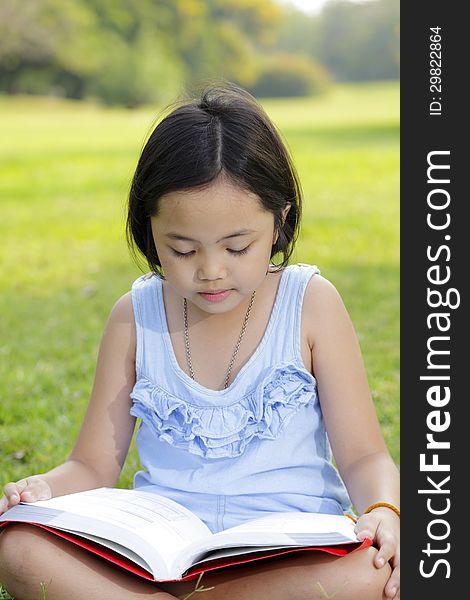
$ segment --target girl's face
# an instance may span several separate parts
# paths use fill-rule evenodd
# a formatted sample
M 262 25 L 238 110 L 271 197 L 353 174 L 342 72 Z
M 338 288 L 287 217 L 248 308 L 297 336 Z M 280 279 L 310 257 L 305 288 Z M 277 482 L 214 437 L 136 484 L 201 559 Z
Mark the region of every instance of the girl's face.
M 265 280 L 270 260 L 272 246 L 276 239 L 273 214 L 265 210 L 257 196 L 219 178 L 209 188 L 170 192 L 160 199 L 158 216 L 151 218 L 153 237 L 167 283 L 180 297 L 184 297 L 205 312 L 214 314 L 230 311 L 248 298 Z

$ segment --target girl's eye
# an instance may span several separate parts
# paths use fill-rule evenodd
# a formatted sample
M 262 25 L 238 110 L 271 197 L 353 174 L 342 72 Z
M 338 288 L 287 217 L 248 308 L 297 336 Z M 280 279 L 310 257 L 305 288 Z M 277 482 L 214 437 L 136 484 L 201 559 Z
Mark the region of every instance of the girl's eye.
M 195 251 L 191 251 L 183 253 L 171 248 L 173 255 L 179 258 L 188 258 L 194 255 Z M 236 256 L 240 256 L 245 254 L 248 252 L 249 246 L 246 247 L 242 249 L 238 250 L 236 250 L 227 248 L 227 251 L 231 254 Z
M 246 247 L 240 250 L 227 249 L 229 253 L 240 256 L 245 254 L 248 252 L 249 246 Z
M 174 255 L 179 258 L 187 258 L 193 255 L 194 253 L 194 251 L 187 252 L 185 253 L 179 252 L 175 250 L 173 248 L 171 249 Z

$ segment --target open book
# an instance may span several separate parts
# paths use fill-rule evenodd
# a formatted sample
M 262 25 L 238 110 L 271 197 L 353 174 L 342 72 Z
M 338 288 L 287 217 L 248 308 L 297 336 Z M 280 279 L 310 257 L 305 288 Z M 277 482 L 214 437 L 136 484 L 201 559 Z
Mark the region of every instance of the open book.
M 215 534 L 192 512 L 176 502 L 148 491 L 102 488 L 31 503 L 21 503 L 0 516 L 0 528 L 10 522 L 24 522 L 38 525 L 103 557 L 145 578 L 156 581 L 194 579 L 200 573 L 222 567 L 251 561 L 301 549 L 315 549 L 343 555 L 357 548 L 370 545 L 372 541 L 359 542 L 356 537 L 352 520 L 344 516 L 295 512 L 270 514 Z

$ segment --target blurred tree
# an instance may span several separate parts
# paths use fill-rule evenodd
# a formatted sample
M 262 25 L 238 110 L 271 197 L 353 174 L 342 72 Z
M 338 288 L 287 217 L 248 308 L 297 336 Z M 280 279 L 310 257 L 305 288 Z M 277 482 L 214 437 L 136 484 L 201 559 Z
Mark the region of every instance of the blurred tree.
M 308 57 L 285 53 L 275 53 L 266 58 L 261 64 L 260 73 L 255 83 L 247 88 L 254 95 L 260 97 L 290 97 L 314 95 L 321 93 L 327 89 L 330 83 L 329 73 L 321 66 L 315 63 Z
M 148 101 L 165 101 L 174 95 L 184 78 L 184 65 L 175 52 L 165 14 L 165 1 L 143 0 L 133 3 L 128 0 L 3 0 L 0 4 L 0 90 L 10 93 L 53 93 L 76 98 L 95 95 L 110 103 L 118 102 L 131 106 Z
M 325 5 L 320 17 L 318 47 L 318 58 L 330 71 L 337 80 L 357 80 L 391 79 L 399 77 L 399 0 L 377 0 L 370 2 L 356 4 L 343 0 L 335 0 Z
M 318 49 L 319 45 L 319 32 L 320 20 L 317 15 L 309 15 L 299 10 L 292 6 L 286 6 L 283 20 L 278 32 L 277 49 L 295 54 L 303 54 L 318 60 L 319 53 Z
M 173 28 L 178 52 L 187 67 L 188 76 L 187 80 L 190 85 L 201 80 L 217 75 L 244 85 L 254 82 L 257 75 L 256 58 L 259 52 L 272 47 L 276 40 L 275 31 L 282 18 L 282 9 L 272 0 L 177 0 L 172 3 L 176 10 L 176 22 Z
M 56 94 L 76 98 L 97 97 L 108 103 L 119 103 L 132 106 L 150 102 L 164 103 L 175 97 L 184 85 L 191 87 L 207 79 L 224 78 L 244 86 L 261 95 L 294 95 L 315 93 L 324 88 L 328 79 L 318 63 L 324 64 L 339 80 L 397 77 L 399 0 L 380 0 L 359 4 L 338 0 L 331 2 L 318 17 L 311 17 L 293 9 L 282 7 L 273 0 L 0 0 L 0 92 Z
M 2 0 L 0 7 L 0 90 L 9 93 L 55 93 L 77 98 L 94 95 L 109 103 L 118 102 L 131 106 L 144 102 L 163 102 L 174 96 L 183 83 L 191 83 L 216 75 L 245 84 L 254 81 L 257 73 L 254 59 L 259 47 L 266 47 L 274 42 L 273 32 L 282 15 L 282 10 L 271 0 L 137 0 Z
M 278 48 L 288 52 L 307 55 L 318 61 L 328 69 L 337 80 L 361 80 L 398 78 L 399 74 L 399 0 L 377 0 L 360 3 L 355 3 L 345 0 L 335 0 L 326 4 L 319 15 L 310 16 L 293 8 L 287 9 L 279 31 Z
M 98 97 L 108 103 L 120 103 L 132 107 L 148 102 L 165 102 L 174 96 L 184 80 L 186 75 L 185 65 L 178 53 L 172 34 L 173 15 L 172 2 L 164 0 L 141 0 L 134 2 L 127 0 L 81 0 L 87 4 L 97 17 L 100 31 L 100 46 L 96 53 L 96 70 L 92 77 L 87 80 L 86 94 Z
M 0 81 L 1 89 L 10 93 L 21 92 L 35 92 L 37 86 L 43 94 L 48 88 L 60 85 L 60 79 L 66 82 L 70 95 L 79 97 L 83 90 L 83 83 L 80 76 L 93 70 L 93 41 L 88 34 L 95 24 L 95 16 L 78 0 L 4 0 L 0 5 Z M 72 52 L 67 43 L 75 39 L 80 44 Z M 79 60 L 75 57 L 82 53 Z M 62 77 L 57 77 L 60 70 Z

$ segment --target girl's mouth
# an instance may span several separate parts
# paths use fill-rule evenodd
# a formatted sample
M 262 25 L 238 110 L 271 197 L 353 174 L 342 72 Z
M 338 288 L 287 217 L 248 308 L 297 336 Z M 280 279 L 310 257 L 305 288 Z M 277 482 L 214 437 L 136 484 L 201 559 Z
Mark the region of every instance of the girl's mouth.
M 232 290 L 228 289 L 226 290 L 221 290 L 213 293 L 209 292 L 199 292 L 199 295 L 210 302 L 219 302 L 225 299 L 230 294 Z

